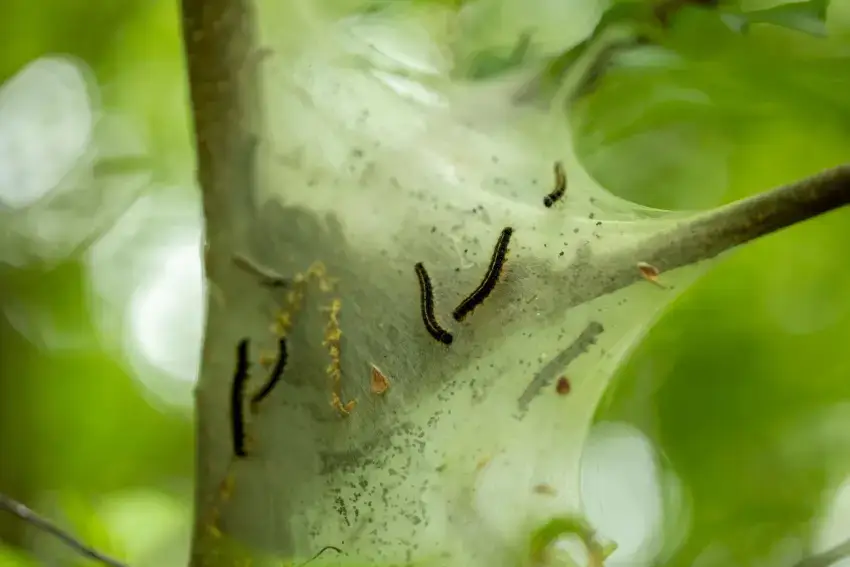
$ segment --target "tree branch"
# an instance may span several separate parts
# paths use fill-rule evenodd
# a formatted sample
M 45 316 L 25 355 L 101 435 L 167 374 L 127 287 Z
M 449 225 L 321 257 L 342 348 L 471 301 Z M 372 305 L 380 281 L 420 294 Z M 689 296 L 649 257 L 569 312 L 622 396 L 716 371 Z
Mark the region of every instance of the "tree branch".
M 23 504 L 5 495 L 0 494 L 0 508 L 14 514 L 24 521 L 49 534 L 59 539 L 79 554 L 90 559 L 100 562 L 111 567 L 127 567 L 126 565 L 97 551 L 83 543 L 48 520 L 42 517 Z
M 259 108 L 256 85 L 256 51 L 253 41 L 255 25 L 254 9 L 250 0 L 182 0 L 182 24 L 195 136 L 198 180 L 202 191 L 208 243 L 213 248 L 220 245 L 232 246 L 232 239 L 238 231 L 250 222 L 252 210 L 251 203 Z M 220 257 L 223 264 L 229 262 L 229 255 Z
M 625 287 L 642 278 L 636 262 L 647 262 L 663 272 L 713 258 L 723 252 L 750 241 L 846 205 L 850 202 L 850 165 L 842 165 L 791 184 L 782 186 L 751 197 L 681 221 L 670 229 L 649 237 L 628 248 L 573 264 L 567 270 L 567 281 L 587 281 L 593 277 L 595 285 L 576 286 L 570 304 L 577 305 Z

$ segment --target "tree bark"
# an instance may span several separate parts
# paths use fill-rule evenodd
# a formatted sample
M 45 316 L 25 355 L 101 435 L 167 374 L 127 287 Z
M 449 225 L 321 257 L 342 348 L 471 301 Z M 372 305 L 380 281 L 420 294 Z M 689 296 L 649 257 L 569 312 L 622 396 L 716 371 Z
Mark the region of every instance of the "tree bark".
M 195 525 L 191 553 L 191 565 L 210 566 L 229 564 L 227 555 L 216 549 L 217 533 L 212 518 L 230 456 L 229 438 L 224 387 L 232 374 L 233 347 L 241 335 L 233 326 L 233 310 L 240 307 L 232 298 L 239 296 L 237 267 L 230 259 L 245 250 L 249 228 L 255 215 L 253 202 L 260 109 L 256 75 L 254 38 L 255 20 L 253 3 L 249 0 L 182 0 L 182 29 L 196 148 L 196 175 L 201 190 L 205 223 L 204 264 L 208 304 L 199 382 L 196 387 L 196 472 Z

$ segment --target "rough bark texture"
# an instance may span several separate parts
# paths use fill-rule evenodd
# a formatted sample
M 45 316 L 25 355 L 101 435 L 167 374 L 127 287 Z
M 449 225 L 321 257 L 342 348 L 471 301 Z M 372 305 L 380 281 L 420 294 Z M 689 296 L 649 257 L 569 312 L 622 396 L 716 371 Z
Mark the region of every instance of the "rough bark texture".
M 211 524 L 230 452 L 226 407 L 226 386 L 231 376 L 218 376 L 220 372 L 234 363 L 234 346 L 242 335 L 232 327 L 233 315 L 227 312 L 235 307 L 230 299 L 240 292 L 233 287 L 239 283 L 238 267 L 230 260 L 234 254 L 242 253 L 253 217 L 252 196 L 254 189 L 259 108 L 256 86 L 256 56 L 253 45 L 254 15 L 250 0 L 182 0 L 182 24 L 197 155 L 196 172 L 201 189 L 205 222 L 204 262 L 208 300 L 207 317 L 199 382 L 196 388 L 196 521 L 191 553 L 193 565 L 228 564 L 228 559 L 216 555 L 212 541 L 218 538 Z

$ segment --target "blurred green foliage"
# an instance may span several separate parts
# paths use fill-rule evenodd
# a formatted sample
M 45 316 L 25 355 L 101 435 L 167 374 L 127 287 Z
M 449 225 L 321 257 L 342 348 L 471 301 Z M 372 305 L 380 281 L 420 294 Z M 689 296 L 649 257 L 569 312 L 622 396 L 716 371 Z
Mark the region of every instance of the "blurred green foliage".
M 599 420 L 628 420 L 642 429 L 659 446 L 667 467 L 683 480 L 690 508 L 690 529 L 682 545 L 661 564 L 686 566 L 700 558 L 707 565 L 787 564 L 768 559 L 781 544 L 799 538 L 804 553 L 809 551 L 832 494 L 849 472 L 847 424 L 840 411 L 850 394 L 847 378 L 848 362 L 841 346 L 850 331 L 850 300 L 846 293 L 850 269 L 843 251 L 849 236 L 847 210 L 838 212 L 772 236 L 734 253 L 671 307 L 619 373 L 599 411 Z M 850 99 L 840 94 L 850 88 L 850 63 L 846 42 L 825 39 L 779 27 L 752 25 L 743 33 L 726 25 L 717 11 L 685 9 L 647 57 L 608 72 L 593 95 L 581 102 L 580 142 L 604 185 L 640 203 L 671 208 L 704 207 L 728 202 L 844 162 L 850 143 Z M 710 560 L 705 553 L 712 546 L 725 551 Z
M 711 546 L 722 546 L 728 555 L 700 567 L 763 560 L 787 537 L 800 537 L 805 551 L 833 492 L 850 471 L 850 414 L 839 411 L 850 399 L 850 351 L 844 350 L 850 333 L 849 211 L 839 211 L 737 250 L 668 309 L 617 376 L 598 413 L 599 420 L 626 420 L 641 428 L 657 444 L 666 468 L 681 478 L 689 508 L 690 528 L 681 546 L 665 551 L 664 565 L 688 567 Z M 791 5 L 723 4 L 716 10 L 685 7 L 651 33 L 651 42 L 616 55 L 592 90 L 576 102 L 576 142 L 585 161 L 605 187 L 638 203 L 667 208 L 705 208 L 750 195 L 846 161 L 850 142 L 850 14 L 815 0 Z M 123 361 L 101 346 L 91 313 L 85 309 L 86 273 L 76 257 L 55 268 L 0 269 L 2 300 L 38 304 L 45 315 L 39 323 L 82 338 L 74 348 L 53 350 L 27 340 L 5 317 L 0 319 L 0 396 L 1 490 L 29 503 L 47 503 L 84 537 L 120 554 L 142 540 L 153 542 L 132 556 L 154 558 L 148 564 L 167 564 L 153 547 L 165 540 L 149 537 L 167 517 L 189 516 L 193 447 L 190 415 L 182 408 L 154 407 Z M 8 79 L 34 58 L 51 53 L 72 54 L 89 64 L 103 88 L 103 106 L 133 114 L 146 126 L 159 180 L 185 180 L 191 157 L 176 1 L 42 1 L 7 0 L 1 22 L 0 82 Z M 492 78 L 528 61 L 563 61 L 566 53 L 537 52 L 532 32 L 458 65 L 468 79 Z M 35 565 L 14 549 L 30 542 L 31 531 L 16 519 L 0 515 L 0 565 Z M 141 501 L 170 502 L 145 515 Z M 604 22 L 635 21 L 615 10 Z M 441 0 L 438 4 L 460 9 L 469 2 Z M 127 514 L 146 521 L 117 520 L 126 504 Z M 112 500 L 109 525 L 98 521 Z
M 0 442 L 3 464 L 0 468 L 0 489 L 62 524 L 107 553 L 134 558 L 134 565 L 182 565 L 187 541 L 172 542 L 176 517 L 180 534 L 188 529 L 192 503 L 193 439 L 191 416 L 187 408 L 154 407 L 144 387 L 134 379 L 127 360 L 106 346 L 95 325 L 97 314 L 89 311 L 90 282 L 80 256 L 49 268 L 33 265 L 20 269 L 0 265 L 0 302 L 6 312 L 14 306 L 31 319 L 32 333 L 21 334 L 19 321 L 0 316 Z M 100 0 L 83 4 L 66 0 L 39 2 L 5 1 L 0 26 L 5 48 L 0 53 L 0 84 L 37 58 L 58 53 L 76 57 L 90 67 L 101 88 L 101 106 L 111 112 L 128 112 L 144 125 L 158 180 L 175 180 L 175 171 L 186 171 L 191 159 L 176 2 L 131 0 L 118 3 Z M 14 548 L 34 546 L 60 558 L 63 565 L 90 565 L 10 515 L 0 516 L 0 546 L 0 566 L 28 566 L 40 563 L 16 552 Z M 65 337 L 63 348 L 36 339 L 41 335 Z M 145 494 L 145 506 L 127 495 Z M 161 531 L 171 523 L 171 533 Z

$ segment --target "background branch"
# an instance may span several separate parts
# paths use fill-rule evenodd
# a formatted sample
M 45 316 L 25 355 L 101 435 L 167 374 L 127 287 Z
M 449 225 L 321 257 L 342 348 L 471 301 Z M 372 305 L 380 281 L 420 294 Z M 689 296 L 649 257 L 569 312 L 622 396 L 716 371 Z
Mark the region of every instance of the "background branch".
M 0 494 L 0 508 L 14 514 L 24 521 L 57 538 L 82 556 L 95 560 L 112 567 L 127 567 L 126 565 L 97 551 L 83 543 L 70 534 L 35 512 L 23 504 L 5 495 Z
M 850 556 L 850 538 L 831 549 L 804 559 L 794 565 L 794 567 L 827 567 L 846 557 Z

